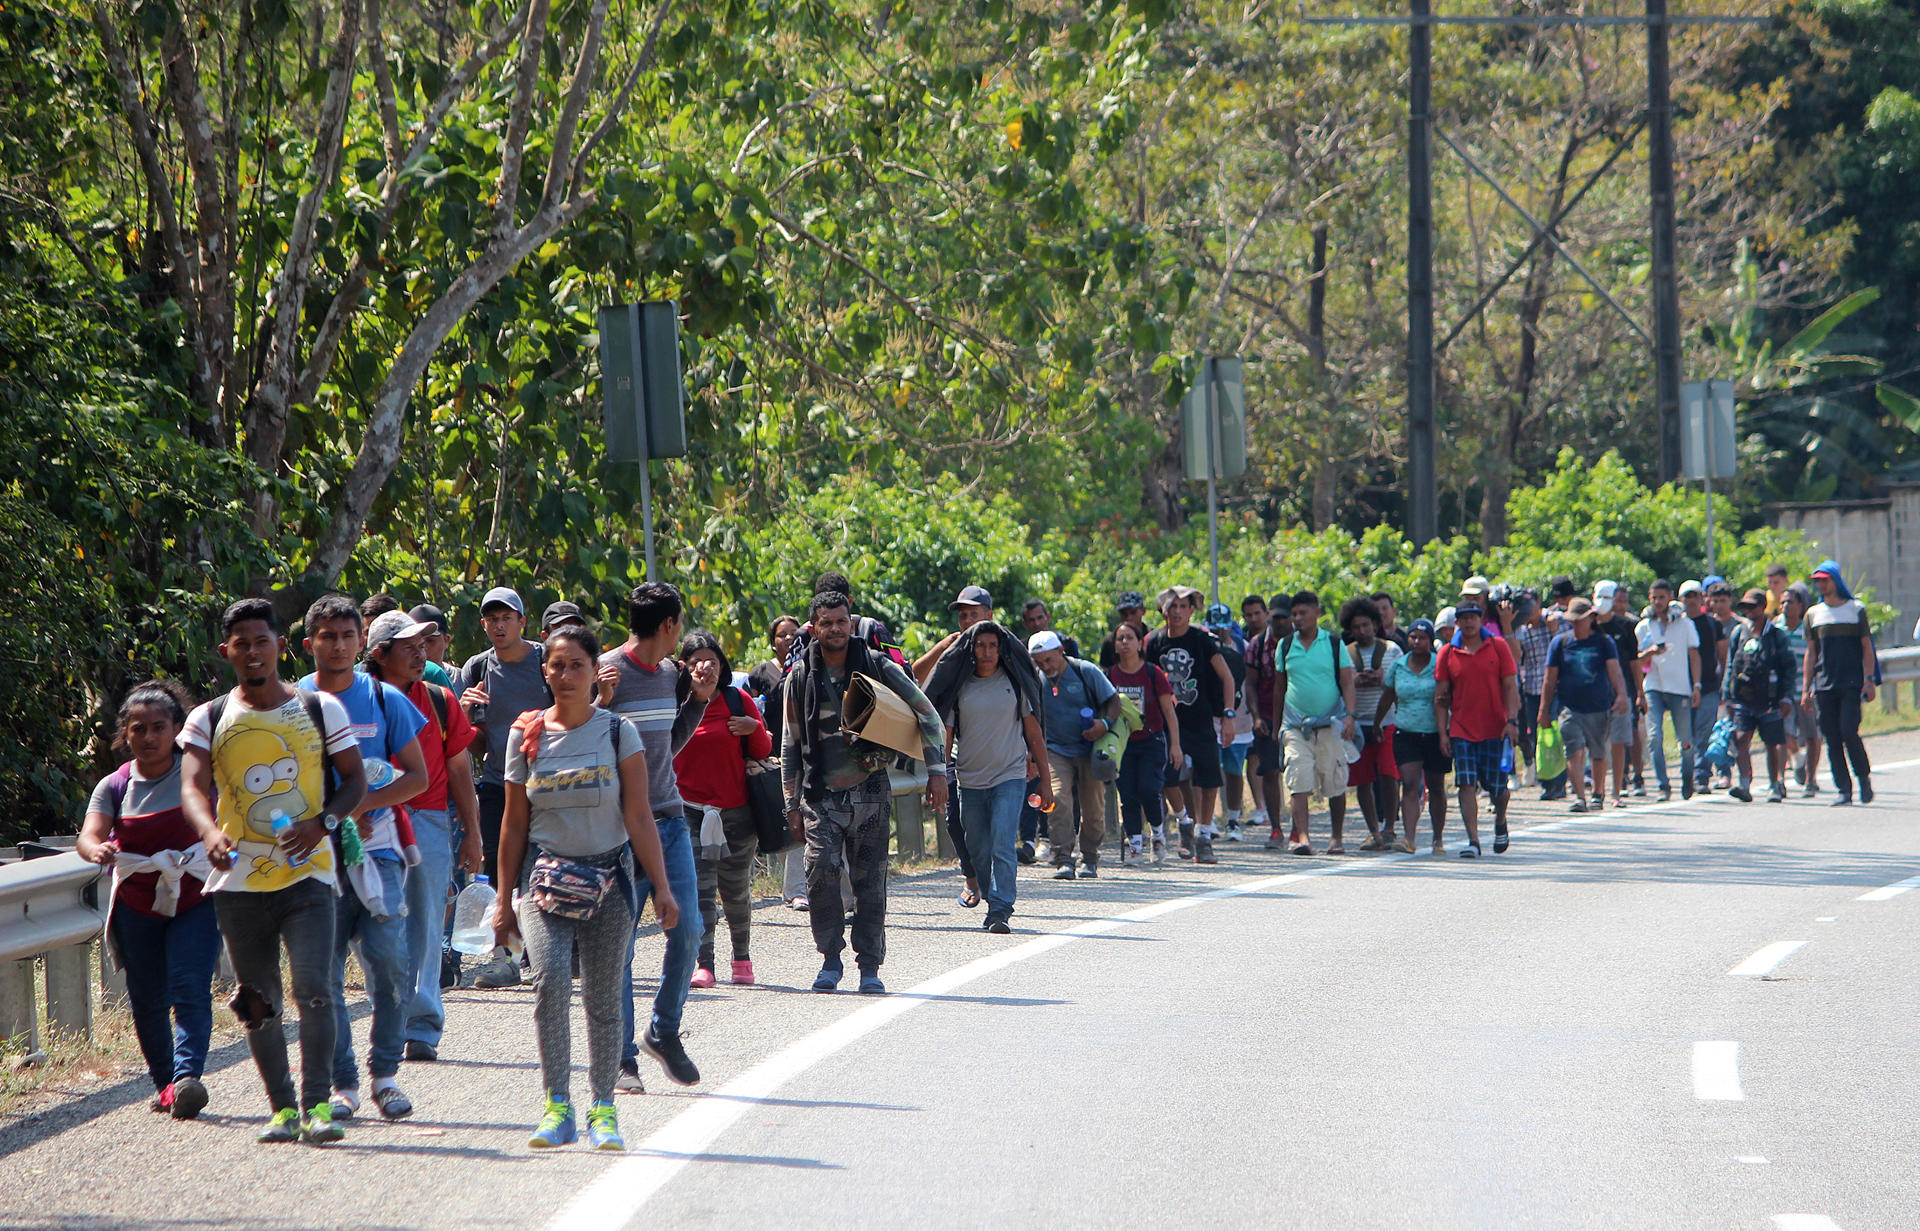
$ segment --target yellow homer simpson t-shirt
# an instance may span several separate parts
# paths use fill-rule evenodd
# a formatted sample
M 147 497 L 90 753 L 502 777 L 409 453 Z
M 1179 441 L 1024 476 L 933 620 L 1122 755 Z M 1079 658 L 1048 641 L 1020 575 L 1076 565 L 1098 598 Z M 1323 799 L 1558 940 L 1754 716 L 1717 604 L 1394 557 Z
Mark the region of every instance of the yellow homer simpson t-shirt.
M 296 821 L 320 815 L 326 793 L 326 754 L 357 747 L 349 717 L 337 699 L 328 693 L 308 694 L 318 698 L 325 731 L 316 730 L 298 693 L 272 710 L 256 710 L 244 704 L 237 691 L 227 697 L 216 730 L 211 721 L 211 702 L 197 707 L 189 716 L 180 743 L 209 750 L 216 798 L 216 823 L 236 844 L 235 866 L 225 871 L 216 870 L 206 885 L 207 891 L 273 892 L 312 877 L 330 885 L 336 881 L 332 843 L 321 843 L 305 862 L 294 866 L 274 840 L 271 817 L 276 810 Z

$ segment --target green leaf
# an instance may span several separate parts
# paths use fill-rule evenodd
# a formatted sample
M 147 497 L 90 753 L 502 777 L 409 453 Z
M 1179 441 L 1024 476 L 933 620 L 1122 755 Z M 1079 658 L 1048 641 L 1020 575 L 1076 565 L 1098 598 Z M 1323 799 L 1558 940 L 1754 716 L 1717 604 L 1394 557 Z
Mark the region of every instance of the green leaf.
M 1876 398 L 1883 407 L 1911 431 L 1920 432 L 1920 399 L 1891 385 L 1881 384 L 1876 387 Z
M 1834 329 L 1850 317 L 1879 298 L 1881 292 L 1875 287 L 1868 287 L 1854 292 L 1826 311 L 1793 336 L 1784 347 L 1786 354 L 1803 356 L 1817 348 Z

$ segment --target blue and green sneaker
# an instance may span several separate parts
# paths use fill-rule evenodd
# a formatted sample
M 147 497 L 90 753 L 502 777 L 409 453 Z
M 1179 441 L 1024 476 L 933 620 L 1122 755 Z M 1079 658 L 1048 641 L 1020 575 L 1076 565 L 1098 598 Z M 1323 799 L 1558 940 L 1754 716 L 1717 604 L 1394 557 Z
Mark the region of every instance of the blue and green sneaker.
M 577 1138 L 573 1109 L 569 1101 L 548 1099 L 544 1116 L 529 1139 L 529 1147 L 537 1149 L 555 1148 L 576 1142 Z
M 590 1108 L 588 1116 L 589 1139 L 593 1149 L 619 1151 L 624 1149 L 624 1141 L 619 1131 L 616 1109 L 611 1102 L 595 1102 Z
M 294 1108 L 284 1108 L 274 1113 L 265 1126 L 257 1135 L 256 1140 L 262 1143 L 283 1143 L 295 1141 L 300 1133 L 300 1113 Z

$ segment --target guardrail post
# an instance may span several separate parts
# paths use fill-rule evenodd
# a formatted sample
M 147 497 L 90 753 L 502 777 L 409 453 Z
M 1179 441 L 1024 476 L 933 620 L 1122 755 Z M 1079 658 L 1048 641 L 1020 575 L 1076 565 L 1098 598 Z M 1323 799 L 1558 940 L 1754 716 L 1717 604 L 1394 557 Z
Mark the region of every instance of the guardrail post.
M 94 997 L 91 975 L 92 944 L 72 945 L 50 951 L 45 956 L 49 1029 L 77 1033 L 91 1041 L 94 1012 Z
M 908 794 L 896 795 L 894 799 L 897 851 L 902 858 L 921 858 L 925 853 L 924 811 L 919 790 Z
M 127 997 L 127 989 L 125 971 L 115 969 L 111 954 L 103 937 L 100 955 L 100 980 L 102 1005 L 124 1004 Z M 224 956 L 224 945 L 221 950 Z
M 0 1039 L 10 1040 L 25 1037 L 28 1056 L 41 1051 L 36 999 L 35 958 L 24 958 L 0 963 Z

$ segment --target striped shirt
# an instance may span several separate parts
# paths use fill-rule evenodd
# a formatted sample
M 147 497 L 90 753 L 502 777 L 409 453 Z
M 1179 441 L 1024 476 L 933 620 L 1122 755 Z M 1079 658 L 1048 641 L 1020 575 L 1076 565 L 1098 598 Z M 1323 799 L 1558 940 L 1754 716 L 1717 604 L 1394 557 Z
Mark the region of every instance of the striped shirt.
M 607 708 L 628 719 L 640 735 L 646 758 L 650 808 L 656 820 L 682 817 L 687 809 L 679 789 L 673 757 L 691 739 L 707 706 L 690 695 L 684 706 L 676 701 L 680 668 L 670 656 L 655 667 L 641 664 L 624 644 L 600 655 L 599 664 L 617 668 L 620 677 Z
M 1836 606 L 1821 600 L 1811 607 L 1804 620 L 1817 655 L 1814 684 L 1818 691 L 1859 690 L 1865 681 L 1863 639 L 1871 635 L 1870 623 L 1863 605 L 1856 599 L 1847 599 Z

